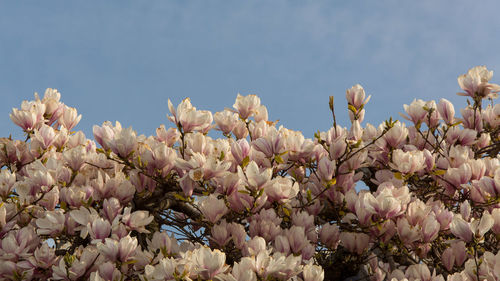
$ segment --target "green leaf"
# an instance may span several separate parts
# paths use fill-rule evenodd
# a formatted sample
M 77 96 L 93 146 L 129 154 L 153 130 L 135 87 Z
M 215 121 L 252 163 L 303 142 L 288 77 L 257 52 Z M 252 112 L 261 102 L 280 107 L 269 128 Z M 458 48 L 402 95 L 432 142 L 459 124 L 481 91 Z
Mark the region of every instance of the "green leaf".
M 446 171 L 441 169 L 437 169 L 433 171 L 432 172 L 433 175 L 439 175 L 437 176 L 443 175 L 447 172 Z
M 264 192 L 264 189 L 260 189 L 258 193 L 257 198 L 262 196 Z
M 174 193 L 173 196 L 177 199 L 182 201 L 186 201 L 186 198 L 183 196 L 177 193 Z
M 394 175 L 395 178 L 401 180 L 403 179 L 403 177 L 401 173 L 399 172 L 395 172 Z
M 348 104 L 348 109 L 354 113 L 355 114 L 359 113 L 358 112 L 357 109 L 353 106 L 354 105 Z
M 308 189 L 306 193 L 308 202 L 311 202 L 312 200 L 312 194 L 310 189 Z
M 241 165 L 243 168 L 247 166 L 249 164 L 250 160 L 249 161 L 249 156 L 246 156 L 242 161 Z
M 282 207 L 284 208 L 282 209 L 285 215 L 289 217 L 290 217 L 291 213 L 290 214 L 290 209 L 289 211 L 286 207 Z
M 280 155 L 276 155 L 274 158 L 275 162 L 277 162 L 279 164 L 283 164 L 284 162 L 284 161 L 281 157 Z
M 326 181 L 326 186 L 329 187 L 330 187 L 336 184 L 336 178 L 332 178 L 332 179 L 327 182 Z

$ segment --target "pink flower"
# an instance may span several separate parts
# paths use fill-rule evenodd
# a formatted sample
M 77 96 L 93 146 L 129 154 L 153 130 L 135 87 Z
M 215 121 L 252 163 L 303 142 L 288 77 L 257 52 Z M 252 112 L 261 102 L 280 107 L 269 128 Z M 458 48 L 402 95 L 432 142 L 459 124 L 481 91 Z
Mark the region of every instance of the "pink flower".
M 178 106 L 175 110 L 169 98 L 168 105 L 169 109 L 173 116 L 167 116 L 170 120 L 176 124 L 181 126 L 182 130 L 186 133 L 194 131 L 205 131 L 209 129 L 213 119 L 211 112 L 203 110 L 196 110 L 196 107 L 192 106 L 189 98 L 185 98 Z
M 2 169 L 1 171 L 0 169 L 0 196 L 5 197 L 7 197 L 10 192 L 12 191 L 13 187 L 16 182 L 16 175 L 6 169 Z
M 453 250 L 450 246 L 450 248 L 448 248 L 442 253 L 441 260 L 445 268 L 449 271 L 451 271 L 453 267 L 455 260 L 454 253 L 453 255 Z
M 361 85 L 357 84 L 346 91 L 346 97 L 348 104 L 354 108 L 349 108 L 349 116 L 352 123 L 355 120 L 359 120 L 359 122 L 363 122 L 365 110 L 363 108 L 366 103 L 370 100 L 371 96 L 365 99 L 365 91 Z
M 64 127 L 69 131 L 75 127 L 79 122 L 81 119 L 82 115 L 76 115 L 78 114 L 76 109 L 71 107 L 65 106 L 64 107 L 63 112 L 59 119 L 58 120 L 58 124 L 62 125 Z
M 179 246 L 177 241 L 173 235 L 171 237 L 165 232 L 155 232 L 153 235 L 152 239 L 149 244 L 150 249 L 155 250 L 160 249 L 160 251 L 164 256 L 177 254 L 180 250 Z
M 329 157 L 324 157 L 319 160 L 317 173 L 319 177 L 319 180 L 326 182 L 332 180 L 336 167 L 336 161 L 334 160 L 332 161 L 327 158 Z
M 239 165 L 238 167 L 238 174 L 240 175 L 240 179 L 242 179 L 248 183 L 249 187 L 253 190 L 259 190 L 271 183 L 272 169 L 267 168 L 262 170 L 259 167 L 256 162 L 252 161 L 246 166 L 245 174 Z
M 393 127 L 388 130 L 386 134 L 382 138 L 389 147 L 395 148 L 399 147 L 399 146 L 406 138 L 408 134 L 408 131 L 405 124 L 401 124 L 400 122 L 396 122 L 396 123 Z
M 41 101 L 46 107 L 44 115 L 49 119 L 46 123 L 48 125 L 52 124 L 62 115 L 64 106 L 60 101 L 60 94 L 57 89 L 47 88 Z M 37 93 L 35 93 L 35 100 L 38 101 L 40 100 Z
M 251 237 L 258 236 L 263 237 L 266 241 L 270 241 L 274 240 L 276 236 L 280 234 L 282 230 L 280 226 L 282 219 L 278 217 L 273 209 L 262 209 L 259 214 L 255 214 L 250 218 L 249 233 Z
M 305 265 L 303 269 L 303 273 L 304 281 L 323 281 L 324 277 L 324 271 L 322 267 L 310 263 Z
M 401 116 L 406 119 L 413 122 L 417 128 L 419 124 L 420 124 L 424 122 L 428 111 L 423 108 L 426 106 L 426 102 L 420 99 L 414 99 L 414 100 L 409 106 L 405 104 L 404 106 L 405 112 L 409 115 L 407 116 L 405 115 L 400 113 Z
M 250 146 L 246 139 L 241 139 L 236 141 L 231 142 L 231 152 L 234 158 L 238 164 L 241 164 L 244 158 L 245 159 L 248 155 L 249 157 L 250 150 Z
M 282 153 L 285 151 L 285 144 L 286 146 L 285 139 L 286 141 L 285 135 L 286 133 L 282 131 L 278 131 L 274 128 L 270 130 L 269 129 L 266 135 L 261 137 L 256 140 L 254 136 L 254 141 L 252 141 L 252 147 L 256 150 L 262 152 L 268 158 L 269 158 Z
M 339 226 L 335 225 L 332 225 L 328 223 L 323 225 L 320 231 L 320 238 L 321 242 L 331 249 L 333 250 L 336 249 L 339 242 L 340 236 L 340 231 Z
M 237 140 L 246 138 L 249 134 L 249 132 L 246 126 L 246 123 L 239 119 L 235 127 L 232 132 L 233 132 Z M 258 135 L 257 134 L 253 134 L 253 136 L 258 137 Z M 261 123 L 266 123 L 263 121 L 261 121 Z M 252 122 L 251 124 L 253 124 Z
M 365 249 L 367 249 L 370 241 L 370 237 L 366 234 L 362 233 L 342 232 L 340 235 L 340 239 L 343 246 L 349 251 L 357 254 L 360 255 L 364 252 Z
M 111 226 L 110 222 L 101 218 L 96 218 L 98 219 L 91 222 L 87 225 L 88 231 L 92 239 L 92 243 L 102 242 L 107 238 L 108 238 L 111 232 Z
M 260 105 L 256 110 L 254 116 L 255 121 L 257 122 L 264 121 L 268 121 L 268 113 L 267 109 L 264 105 Z
M 180 132 L 175 128 L 170 128 L 166 130 L 164 125 L 161 125 L 160 127 L 156 129 L 157 139 L 160 141 L 164 142 L 168 145 L 166 146 L 172 147 L 180 138 Z
M 202 201 L 199 204 L 199 208 L 202 213 L 207 220 L 213 223 L 215 223 L 218 221 L 229 211 L 225 204 L 223 200 L 221 200 L 217 199 L 216 195 L 212 194 L 211 195 L 207 197 Z
M 226 257 L 224 253 L 216 249 L 212 251 L 208 248 L 204 247 L 199 248 L 194 250 L 193 253 L 194 270 L 204 279 L 210 279 L 214 278 L 217 274 L 221 273 L 229 267 L 224 264 Z
M 245 244 L 245 240 L 247 236 L 247 233 L 243 225 L 236 223 L 232 223 L 228 226 L 231 236 L 232 240 L 236 247 L 237 248 L 241 250 Z
M 138 242 L 136 238 L 131 237 L 128 235 L 118 241 L 110 238 L 105 238 L 105 243 L 98 243 L 97 248 L 101 254 L 111 261 L 116 261 L 118 260 L 122 262 L 126 262 L 131 259 L 133 254 L 138 246 Z
M 51 211 L 45 212 L 45 218 L 40 218 L 36 220 L 36 224 L 38 228 L 38 234 L 43 235 L 53 235 L 58 234 L 63 231 L 66 218 L 64 212 L 61 210 L 57 210 L 55 211 Z
M 363 105 L 364 105 L 370 100 L 371 96 L 369 96 L 365 100 L 365 92 L 362 86 L 358 84 L 357 84 L 352 87 L 346 91 L 346 98 L 348 102 L 348 104 L 353 106 L 357 109 L 358 109 Z
M 439 223 L 434 216 L 429 216 L 423 221 L 422 230 L 422 237 L 424 242 L 430 242 L 434 240 L 438 235 L 438 233 L 440 229 L 440 225 Z
M 441 99 L 439 103 L 437 105 L 437 110 L 439 113 L 441 117 L 445 122 L 446 124 L 450 125 L 454 123 L 454 116 L 455 112 L 454 107 L 452 103 L 446 99 Z
M 125 128 L 114 134 L 114 139 L 109 142 L 109 146 L 112 151 L 116 154 L 123 158 L 126 158 L 130 156 L 130 154 L 134 152 L 137 146 L 137 139 L 136 132 L 131 128 Z
M 106 280 L 120 280 L 122 279 L 122 275 L 114 263 L 108 261 L 104 263 L 100 264 L 97 272 L 91 272 L 96 274 L 95 280 L 103 281 Z M 101 279 L 97 279 L 97 275 L 99 278 L 103 278 Z M 92 276 L 91 279 L 92 281 Z
M 353 141 L 357 141 L 361 139 L 363 133 L 363 129 L 362 129 L 360 124 L 360 120 L 354 120 L 352 123 L 352 125 L 348 136 L 349 140 Z
M 110 149 L 109 144 L 110 142 L 114 137 L 115 132 L 112 125 L 109 121 L 103 123 L 102 127 L 100 127 L 96 125 L 93 126 L 93 131 L 94 137 L 99 144 L 105 149 Z M 119 122 L 116 122 L 117 126 L 121 131 L 121 126 Z
M 45 242 L 39 247 L 34 251 L 34 256 L 30 258 L 30 262 L 38 267 L 45 269 L 47 269 L 54 265 L 56 261 L 55 249 L 50 247 L 49 246 L 47 242 Z
M 20 127 L 25 131 L 30 131 L 38 127 L 41 123 L 43 114 L 45 110 L 45 106 L 42 104 L 38 105 L 34 104 L 32 108 L 34 110 L 20 110 L 16 108 L 12 108 L 12 113 L 10 114 L 10 118 L 14 123 Z
M 455 215 L 452 221 L 450 228 L 451 232 L 457 237 L 461 239 L 466 242 L 470 242 L 472 239 L 473 233 L 469 224 L 459 215 Z
M 251 95 L 243 96 L 238 93 L 235 103 L 233 106 L 239 113 L 239 114 L 242 119 L 246 119 L 251 116 L 255 114 L 260 106 L 260 99 L 255 95 Z
M 399 236 L 401 240 L 405 245 L 409 245 L 416 241 L 420 239 L 420 230 L 409 224 L 407 219 L 405 218 L 399 218 L 397 222 L 397 231 Z
M 228 280 L 235 281 L 256 281 L 258 280 L 255 271 L 255 261 L 248 257 L 245 257 L 241 259 L 239 263 L 235 263 L 232 270 L 231 274 L 234 279 L 230 279 Z
M 266 250 L 266 242 L 263 237 L 256 236 L 246 242 L 246 246 L 243 250 L 243 255 L 248 256 L 256 256 L 260 253 L 268 252 Z
M 268 197 L 269 202 L 273 202 L 276 201 L 280 202 L 284 202 L 292 198 L 297 194 L 299 190 L 299 186 L 297 182 L 294 183 L 290 178 L 276 177 L 270 184 L 266 186 L 265 191 Z
M 397 199 L 393 197 L 389 189 L 384 189 L 377 195 L 376 199 L 371 193 L 367 193 L 363 198 L 365 207 L 370 213 L 375 214 L 382 218 L 387 219 L 396 216 L 400 213 L 401 209 L 401 204 Z
M 124 213 L 121 220 L 122 221 L 124 225 L 128 226 L 131 230 L 135 230 L 141 233 L 150 233 L 145 227 L 152 222 L 154 218 L 153 216 L 149 216 L 149 212 L 147 211 L 136 211 L 132 213 L 131 214 L 131 209 L 132 208 L 129 207 L 125 208 Z
M 461 185 L 469 182 L 472 176 L 472 173 L 470 165 L 468 163 L 464 163 L 457 168 L 448 168 L 444 176 L 445 179 L 449 182 L 454 185 L 454 187 L 458 189 Z
M 420 171 L 424 168 L 425 160 L 424 155 L 422 151 L 410 151 L 404 152 L 399 149 L 393 150 L 392 161 L 390 164 L 390 166 L 395 169 L 404 174 L 412 174 Z
M 488 83 L 488 81 L 493 77 L 493 71 L 488 71 L 485 66 L 477 66 L 468 70 L 467 74 L 459 76 L 458 81 L 459 86 L 466 92 L 458 93 L 459 95 L 468 96 L 475 98 L 494 98 L 498 97 L 498 93 L 500 90 L 500 86 L 496 84 Z
M 7 212 L 6 207 L 4 202 L 0 202 L 0 232 L 6 224 L 6 220 Z
M 461 119 L 463 127 L 466 128 L 478 131 L 482 131 L 483 127 L 483 124 L 481 116 L 481 112 L 478 110 L 474 110 L 472 106 L 469 106 L 465 108 L 460 110 L 461 113 L 463 118 Z
M 42 125 L 39 129 L 35 130 L 35 139 L 39 141 L 41 145 L 42 149 L 46 149 L 53 143 L 57 136 L 53 128 L 44 124 L 42 124 Z
M 218 127 L 218 129 L 222 131 L 226 135 L 230 134 L 232 130 L 236 127 L 238 120 L 238 115 L 228 110 L 223 110 L 225 111 L 215 113 L 214 118 L 214 120 Z
M 407 269 L 405 273 L 405 276 L 409 277 L 409 280 L 414 280 L 431 281 L 431 273 L 429 269 L 426 264 L 413 264 L 415 265 L 410 265 Z
M 218 224 L 213 226 L 211 230 L 212 237 L 211 238 L 212 240 L 222 247 L 226 245 L 230 240 L 231 238 L 229 230 L 229 224 L 224 220 L 223 220 Z
M 407 218 L 409 223 L 414 226 L 418 224 L 422 224 L 422 223 L 432 210 L 431 206 L 426 205 L 425 203 L 420 200 L 417 200 L 412 202 L 408 205 L 407 212 Z
M 66 163 L 73 171 L 77 171 L 83 166 L 87 159 L 87 157 L 85 148 L 81 146 L 78 146 L 68 150 L 63 151 L 63 157 Z
M 279 252 L 286 254 L 284 255 L 289 255 L 290 253 L 290 245 L 288 240 L 286 236 L 284 235 L 278 235 L 274 240 L 274 249 Z
M 288 229 L 285 233 L 289 243 L 291 252 L 298 254 L 310 243 L 306 236 L 304 227 L 295 225 Z

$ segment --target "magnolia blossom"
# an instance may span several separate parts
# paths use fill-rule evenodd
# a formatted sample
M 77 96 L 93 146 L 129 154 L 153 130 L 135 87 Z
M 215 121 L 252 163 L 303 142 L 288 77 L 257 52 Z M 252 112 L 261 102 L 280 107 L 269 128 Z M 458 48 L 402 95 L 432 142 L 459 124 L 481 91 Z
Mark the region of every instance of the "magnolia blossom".
M 415 100 L 404 108 L 406 123 L 389 119 L 377 126 L 363 123 L 369 100 L 361 86 L 356 85 L 346 91 L 347 104 L 340 108 L 330 99 L 329 107 L 334 115 L 339 110 L 348 111 L 351 121 L 347 128 L 338 121 L 333 127 L 309 137 L 269 120 L 268 110 L 256 95 L 238 96 L 232 108 L 215 113 L 196 109 L 188 98 L 175 107 L 168 101 L 170 127 L 160 124 L 153 136 L 140 135 L 118 123 L 105 122 L 93 128 L 94 141 L 76 128 L 81 118 L 76 109 L 63 104 L 58 90 L 47 89 L 42 100 L 36 93 L 34 101 L 25 101 L 11 112 L 10 117 L 25 133 L 25 139 L 0 138 L 0 280 L 249 280 L 349 280 L 353 279 L 451 281 L 500 279 L 500 235 L 500 176 L 499 143 L 500 107 L 494 100 L 500 87 L 490 82 L 493 72 L 478 66 L 459 78 L 459 85 L 471 100 L 455 117 L 455 106 L 448 100 Z M 486 98 L 493 99 L 487 104 L 481 101 Z
M 218 199 L 215 195 L 211 195 L 205 199 L 201 202 L 199 207 L 201 211 L 207 219 L 209 221 L 213 223 L 215 223 L 223 217 L 228 211 L 228 209 L 223 201 Z
M 415 125 L 420 124 L 424 122 L 428 112 L 425 108 L 426 104 L 423 100 L 419 99 L 419 100 L 414 99 L 414 100 L 409 106 L 405 104 L 404 107 L 405 110 L 408 115 L 400 114 L 402 117 L 408 120 L 413 122 Z
M 234 103 L 233 108 L 237 110 L 239 114 L 242 119 L 246 119 L 256 113 L 260 107 L 260 98 L 255 95 L 241 96 L 243 95 L 238 94 L 236 100 L 235 105 Z
M 419 171 L 423 169 L 425 161 L 424 155 L 422 151 L 412 151 L 404 152 L 399 149 L 393 150 L 392 161 L 391 166 L 402 173 L 407 174 L 411 174 Z
M 459 93 L 457 94 L 466 96 L 484 98 L 494 98 L 498 97 L 498 93 L 500 90 L 500 86 L 489 82 L 493 75 L 493 71 L 488 71 L 485 66 L 478 66 L 469 70 L 466 74 L 462 75 L 458 78 L 458 82 L 460 86 L 465 92 Z
M 216 275 L 224 271 L 228 267 L 225 264 L 226 255 L 218 250 L 211 251 L 209 248 L 202 247 L 193 251 L 194 270 L 202 277 L 200 278 L 210 279 L 214 278 Z
M 209 129 L 211 123 L 213 119 L 212 114 L 208 111 L 200 110 L 196 110 L 196 107 L 192 106 L 189 98 L 185 98 L 178 106 L 175 110 L 169 98 L 168 102 L 168 106 L 170 111 L 173 116 L 166 116 L 173 122 L 181 126 L 184 132 L 191 132 L 196 130 L 203 131 Z
M 69 131 L 75 127 L 79 122 L 81 119 L 82 115 L 77 115 L 77 109 L 65 106 L 62 109 L 62 113 L 59 119 L 58 118 L 58 123 L 63 126 Z
M 347 248 L 350 252 L 356 253 L 359 255 L 363 253 L 366 249 L 367 248 L 370 241 L 370 237 L 366 234 L 362 233 L 356 233 L 342 232 L 340 235 L 340 239 L 343 246 Z

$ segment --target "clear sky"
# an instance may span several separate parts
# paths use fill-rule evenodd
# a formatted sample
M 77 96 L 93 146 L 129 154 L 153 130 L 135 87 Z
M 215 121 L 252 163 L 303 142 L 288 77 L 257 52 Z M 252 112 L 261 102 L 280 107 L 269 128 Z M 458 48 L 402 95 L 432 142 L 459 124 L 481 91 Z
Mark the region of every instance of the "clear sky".
M 197 108 L 219 111 L 232 106 L 237 94 L 257 94 L 268 108 L 271 117 L 290 129 L 301 130 L 309 138 L 317 130 L 327 130 L 331 125 L 331 116 L 328 109 L 328 95 L 335 95 L 339 122 L 348 126 L 345 90 L 359 82 L 372 97 L 367 107 L 366 120 L 377 125 L 390 116 L 398 118 L 403 104 L 409 104 L 414 98 L 431 99 L 448 98 L 458 107 L 465 104 L 464 98 L 454 95 L 459 89 L 455 78 L 475 65 L 485 65 L 499 74 L 492 81 L 500 84 L 500 2 L 494 1 L 195 1 L 62 1 L 0 1 L 0 136 L 21 136 L 19 129 L 13 125 L 8 116 L 13 107 L 19 107 L 22 100 L 32 99 L 34 91 L 42 94 L 47 87 L 60 89 L 63 103 L 77 108 L 83 117 L 78 127 L 91 137 L 92 125 L 118 120 L 126 127 L 131 126 L 140 133 L 150 135 L 161 124 L 169 124 L 166 118 L 168 97 L 176 104 L 188 96 Z

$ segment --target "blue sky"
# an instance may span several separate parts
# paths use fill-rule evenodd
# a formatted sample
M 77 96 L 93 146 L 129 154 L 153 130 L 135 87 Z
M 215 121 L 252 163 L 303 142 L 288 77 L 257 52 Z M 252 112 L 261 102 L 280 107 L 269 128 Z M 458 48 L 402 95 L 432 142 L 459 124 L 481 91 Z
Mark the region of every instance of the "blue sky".
M 403 104 L 409 104 L 414 98 L 431 99 L 448 98 L 459 107 L 465 104 L 464 98 L 454 95 L 459 89 L 455 78 L 475 65 L 484 65 L 500 74 L 500 17 L 500 2 L 494 1 L 193 1 L 124 1 L 0 1 L 0 136 L 21 136 L 20 130 L 13 125 L 8 116 L 13 107 L 19 107 L 22 100 L 32 99 L 34 91 L 41 93 L 48 87 L 60 89 L 63 103 L 77 108 L 83 117 L 78 127 L 91 137 L 92 125 L 117 120 L 143 134 L 152 134 L 160 124 L 169 124 L 166 118 L 168 97 L 176 104 L 188 96 L 197 108 L 219 111 L 232 106 L 237 94 L 257 94 L 268 108 L 271 117 L 290 129 L 301 130 L 309 138 L 317 130 L 327 130 L 332 122 L 328 107 L 328 95 L 335 95 L 339 122 L 348 127 L 345 90 L 359 82 L 372 97 L 364 120 L 377 125 L 390 116 L 397 118 Z M 500 83 L 500 75 L 493 77 L 493 82 Z

